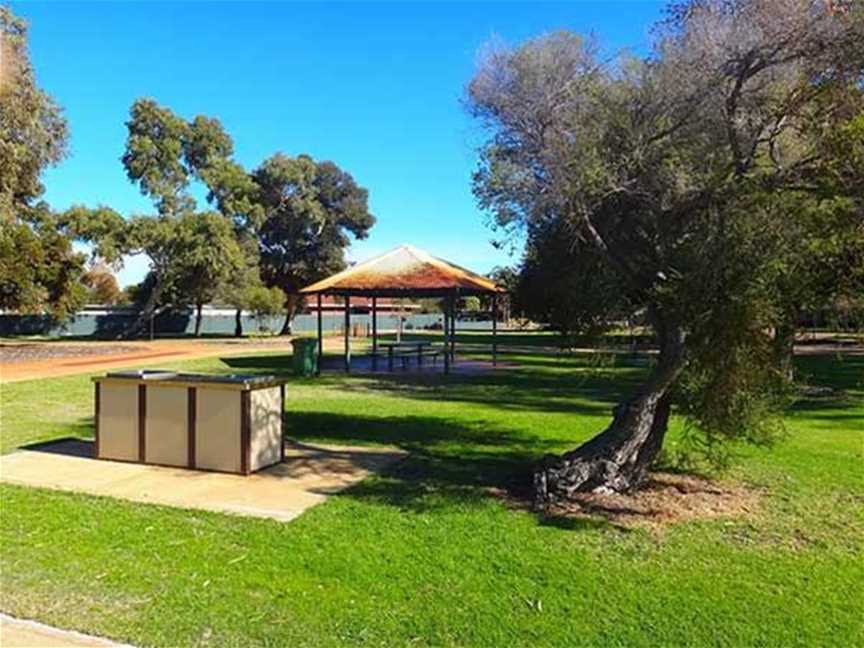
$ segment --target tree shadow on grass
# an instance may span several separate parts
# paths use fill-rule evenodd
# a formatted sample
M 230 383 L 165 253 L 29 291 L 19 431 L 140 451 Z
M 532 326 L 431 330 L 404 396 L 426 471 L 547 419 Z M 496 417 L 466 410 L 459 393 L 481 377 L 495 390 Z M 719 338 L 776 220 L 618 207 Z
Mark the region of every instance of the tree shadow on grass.
M 399 372 L 392 373 L 328 374 L 318 378 L 298 379 L 291 374 L 291 356 L 269 356 L 228 357 L 220 359 L 230 368 L 255 373 L 267 373 L 310 384 L 330 384 L 343 391 L 361 393 L 375 392 L 422 400 L 473 403 L 505 410 L 527 410 L 604 416 L 611 415 L 612 406 L 624 398 L 639 385 L 644 369 L 637 366 L 616 367 L 614 371 L 598 370 L 578 371 L 582 366 L 574 366 L 571 372 L 565 364 L 554 372 L 541 370 L 546 364 L 470 374 L 451 374 Z
M 798 382 L 802 384 L 801 394 L 795 401 L 791 409 L 796 412 L 805 412 L 826 411 L 819 417 L 830 418 L 859 418 L 859 417 L 828 413 L 828 411 L 864 406 L 864 356 L 828 354 L 822 355 L 800 356 L 795 358 Z
M 540 439 L 505 429 L 472 427 L 442 418 L 417 416 L 372 417 L 337 414 L 304 412 L 285 414 L 287 436 L 304 441 L 349 445 L 367 444 L 395 446 L 410 453 L 406 459 L 387 469 L 377 479 L 367 480 L 345 492 L 347 496 L 388 504 L 407 511 L 422 511 L 457 504 L 487 502 L 492 489 L 501 490 L 523 498 L 530 490 L 532 468 L 541 455 L 558 447 L 567 440 Z

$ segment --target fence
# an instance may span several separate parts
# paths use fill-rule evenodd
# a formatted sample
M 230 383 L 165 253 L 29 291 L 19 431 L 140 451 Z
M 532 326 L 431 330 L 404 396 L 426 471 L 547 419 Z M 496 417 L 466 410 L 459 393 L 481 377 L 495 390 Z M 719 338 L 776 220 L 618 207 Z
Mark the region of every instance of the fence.
M 114 338 L 134 321 L 136 313 L 130 309 L 121 307 L 87 307 L 62 323 L 46 315 L 0 314 L 0 336 L 30 336 Z M 154 334 L 158 336 L 180 336 L 194 334 L 194 313 L 191 309 L 187 311 L 161 314 L 154 319 Z M 202 322 L 202 335 L 233 335 L 235 328 L 235 310 L 204 307 Z M 412 314 L 404 314 L 403 331 L 442 329 L 443 318 L 441 314 Z M 279 332 L 285 316 L 266 318 L 260 321 L 244 311 L 241 318 L 244 333 Z M 295 317 L 292 323 L 292 331 L 301 334 L 317 332 L 317 316 L 313 314 L 302 314 Z M 344 331 L 344 312 L 323 313 L 322 324 L 325 334 Z M 351 314 L 352 333 L 361 336 L 371 330 L 371 314 Z M 382 331 L 397 329 L 399 315 L 395 313 L 378 313 L 378 328 Z M 462 329 L 491 330 L 491 321 L 466 321 L 457 323 L 457 327 Z

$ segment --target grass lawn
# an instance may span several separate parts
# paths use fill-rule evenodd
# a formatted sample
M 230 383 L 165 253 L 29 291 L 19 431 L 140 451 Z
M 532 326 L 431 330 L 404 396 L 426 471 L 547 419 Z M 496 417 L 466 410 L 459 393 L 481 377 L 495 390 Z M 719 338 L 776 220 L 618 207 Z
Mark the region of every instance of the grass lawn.
M 788 414 L 789 437 L 773 449 L 742 449 L 732 477 L 764 491 L 758 513 L 748 518 L 693 521 L 658 529 L 623 529 L 602 520 L 547 519 L 509 508 L 486 489 L 524 481 L 531 462 L 544 453 L 569 449 L 605 425 L 612 402 L 635 384 L 646 363 L 639 358 L 597 368 L 582 357 L 508 356 L 520 369 L 472 377 L 418 377 L 405 381 L 336 376 L 289 382 L 286 420 L 291 437 L 324 442 L 399 445 L 412 455 L 389 474 L 371 478 L 287 524 L 10 486 L 0 489 L 0 609 L 8 613 L 142 645 L 281 646 L 399 645 L 470 646 L 541 645 L 863 645 L 864 629 L 864 359 L 820 356 L 799 359 L 812 383 L 844 389 L 847 397 L 799 402 Z M 91 386 L 86 375 L 2 386 L 2 446 L 4 452 L 36 440 L 92 433 Z M 176 365 L 188 370 L 288 372 L 290 357 L 264 354 L 237 358 L 196 360 Z M 674 445 L 681 423 L 676 420 L 670 442 Z

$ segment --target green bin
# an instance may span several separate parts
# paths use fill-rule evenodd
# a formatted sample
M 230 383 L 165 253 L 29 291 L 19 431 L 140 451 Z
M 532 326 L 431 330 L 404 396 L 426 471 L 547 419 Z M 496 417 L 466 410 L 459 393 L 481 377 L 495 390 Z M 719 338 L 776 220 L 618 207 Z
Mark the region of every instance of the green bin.
M 295 375 L 304 376 L 313 376 L 317 374 L 317 357 L 318 351 L 317 344 L 317 340 L 313 338 L 298 338 L 292 340 L 293 352 L 293 369 Z

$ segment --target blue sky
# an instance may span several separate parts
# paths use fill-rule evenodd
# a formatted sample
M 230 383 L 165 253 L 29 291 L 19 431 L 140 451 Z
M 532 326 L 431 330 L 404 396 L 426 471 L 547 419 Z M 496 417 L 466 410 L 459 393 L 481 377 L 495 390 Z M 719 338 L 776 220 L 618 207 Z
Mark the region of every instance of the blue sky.
M 494 38 L 513 44 L 539 34 L 563 28 L 597 34 L 605 48 L 642 50 L 648 45 L 650 25 L 661 15 L 662 3 L 645 0 L 624 2 L 496 3 L 251 3 L 12 2 L 13 10 L 30 21 L 30 52 L 41 85 L 64 107 L 71 131 L 70 157 L 45 175 L 46 199 L 58 210 L 73 204 L 108 204 L 122 213 L 151 213 L 153 207 L 126 178 L 121 163 L 129 105 L 138 97 L 151 97 L 187 118 L 201 113 L 219 118 L 234 140 L 237 159 L 250 169 L 277 151 L 333 160 L 370 191 L 370 207 L 379 220 L 367 239 L 353 244 L 348 257 L 357 261 L 407 242 L 481 272 L 516 260 L 490 246 L 491 233 L 470 192 L 470 178 L 482 133 L 459 103 L 483 45 Z M 130 259 L 119 275 L 123 285 L 140 280 L 146 271 L 145 259 Z

